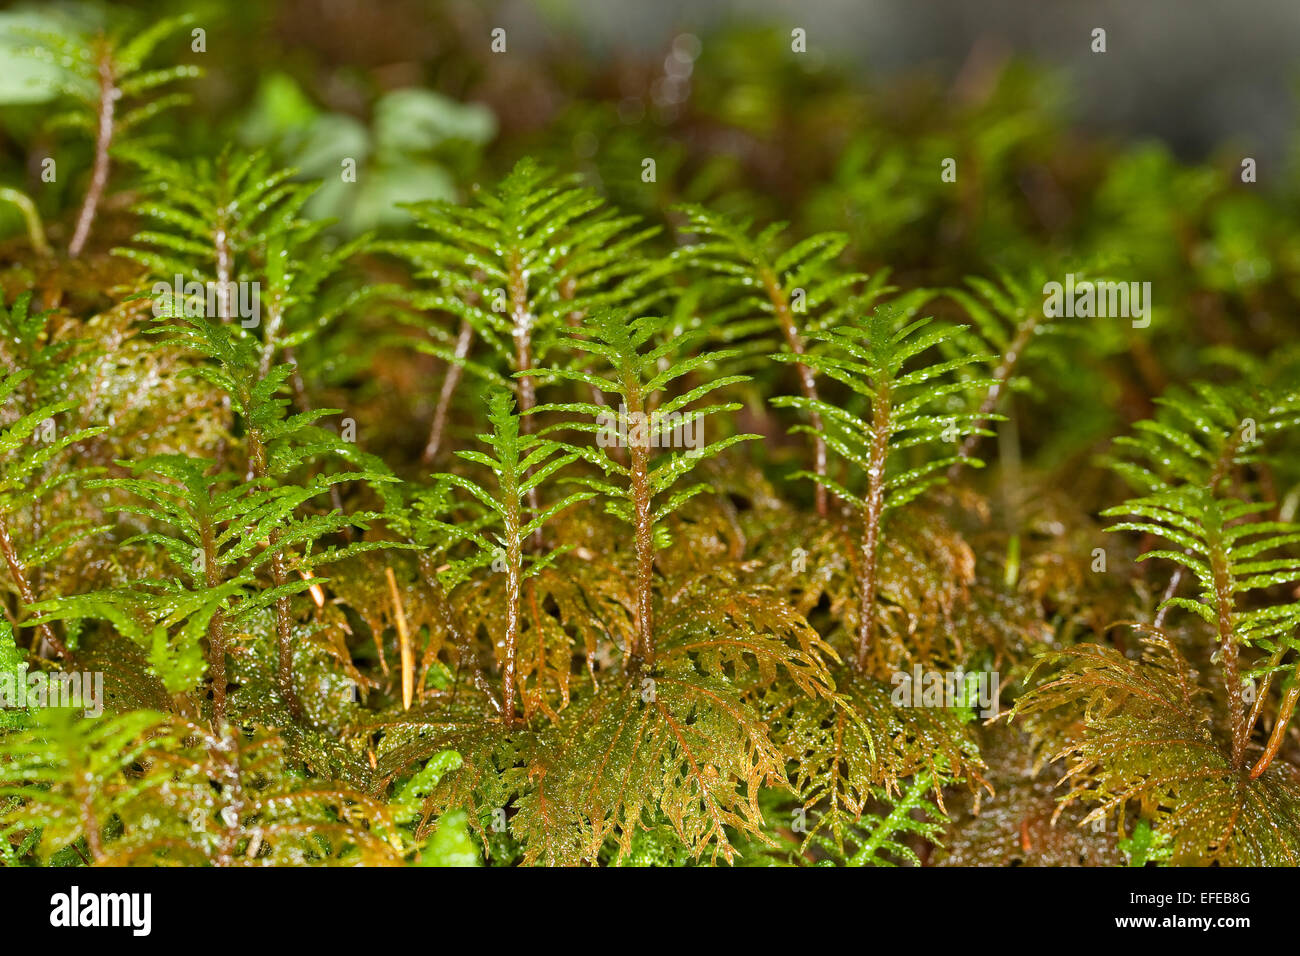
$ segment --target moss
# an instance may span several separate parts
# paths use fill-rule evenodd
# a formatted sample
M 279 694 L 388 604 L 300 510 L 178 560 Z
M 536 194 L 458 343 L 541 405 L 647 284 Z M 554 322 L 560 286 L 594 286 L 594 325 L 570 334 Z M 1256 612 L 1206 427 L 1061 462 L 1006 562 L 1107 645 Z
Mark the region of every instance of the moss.
M 79 192 L 35 203 L 5 186 L 24 214 L 0 272 L 0 583 L 6 603 L 0 669 L 103 673 L 102 717 L 40 706 L 0 716 L 0 855 L 7 864 L 805 865 L 1050 864 L 1294 864 L 1300 829 L 1296 746 L 1300 360 L 1277 316 L 1293 308 L 1295 201 L 1278 193 L 1263 231 L 1258 198 L 1210 167 L 1186 167 L 1152 149 L 1078 151 L 1017 66 L 968 105 L 923 103 L 901 121 L 882 92 L 785 69 L 754 72 L 745 105 L 719 96 L 772 37 L 737 33 L 697 64 L 695 113 L 611 129 L 600 78 L 572 70 L 570 108 L 538 134 L 502 120 L 503 142 L 471 161 L 419 156 L 458 182 L 456 202 L 431 196 L 384 215 L 378 236 L 313 217 L 320 186 L 289 167 L 274 129 L 251 148 L 212 145 L 223 130 L 258 128 L 220 99 L 198 120 L 164 91 L 203 83 L 175 42 L 179 20 L 136 34 L 113 17 L 105 36 L 40 37 L 82 72 L 49 95 L 64 108 Z M 1103 317 L 1050 309 L 1052 282 L 1151 281 L 1150 313 Z M 598 137 L 594 160 L 573 156 L 571 130 Z M 754 146 L 720 158 L 705 132 Z M 978 727 L 978 690 L 1003 713 Z M 960 156 L 956 184 L 940 177 L 942 156 Z M 655 180 L 641 179 L 644 156 L 661 157 Z

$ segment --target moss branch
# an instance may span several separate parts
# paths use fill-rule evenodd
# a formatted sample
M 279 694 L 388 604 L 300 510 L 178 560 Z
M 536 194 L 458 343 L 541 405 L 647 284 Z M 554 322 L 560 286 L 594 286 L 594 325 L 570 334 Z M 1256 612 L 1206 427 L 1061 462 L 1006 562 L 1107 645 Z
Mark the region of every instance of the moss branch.
M 630 481 L 633 510 L 636 561 L 637 634 L 629 655 L 629 668 L 635 672 L 644 664 L 652 664 L 654 656 L 653 605 L 653 569 L 655 556 L 653 534 L 652 492 L 649 473 L 650 447 L 650 428 L 629 428 Z M 645 421 L 644 402 L 640 385 L 632 372 L 624 376 L 626 405 L 629 421 Z
M 35 604 L 37 599 L 29 580 L 26 571 L 12 539 L 8 525 L 7 516 L 0 515 L 0 550 L 8 567 L 11 578 L 18 590 L 19 596 L 25 608 Z M 71 658 L 68 648 L 54 633 L 48 624 L 37 624 L 36 629 L 38 634 L 60 658 L 67 660 Z
M 468 357 L 473 339 L 473 326 L 467 321 L 462 320 L 460 326 L 454 351 L 454 357 L 460 361 L 449 364 L 442 386 L 425 448 L 421 458 L 422 464 L 429 465 L 435 460 L 442 443 L 452 399 L 463 375 L 463 366 L 459 363 Z
M 528 304 L 528 278 L 516 251 L 512 250 L 507 257 L 509 293 L 513 332 L 516 349 L 515 372 L 525 372 L 533 369 L 532 336 L 535 319 Z M 518 380 L 517 388 L 522 431 L 526 434 L 531 433 L 534 424 L 529 413 L 536 403 L 535 383 L 531 375 L 521 375 Z M 527 494 L 528 506 L 532 514 L 540 512 L 537 488 L 531 488 Z M 534 543 L 540 545 L 542 533 L 540 527 L 533 537 Z
M 1226 553 L 1220 541 L 1214 541 L 1210 550 L 1211 570 L 1217 610 L 1217 623 L 1218 640 L 1228 698 L 1232 741 L 1231 754 L 1234 768 L 1241 769 L 1248 729 L 1243 706 L 1243 693 L 1239 667 L 1239 655 L 1233 623 L 1233 583 Z
M 502 693 L 503 719 L 507 727 L 513 726 L 516 717 L 517 679 L 517 658 L 520 627 L 523 550 L 520 530 L 522 525 L 518 477 L 513 469 L 507 469 L 501 475 L 501 494 L 505 544 L 506 595 L 507 599 L 504 656 L 502 668 Z
M 856 667 L 859 672 L 865 672 L 874 641 L 875 621 L 875 604 L 881 519 L 884 511 L 886 488 L 885 466 L 888 454 L 891 423 L 891 384 L 882 376 L 872 400 L 872 421 L 868 476 L 868 492 L 863 517 L 863 532 L 861 546 L 861 570 L 859 576 L 859 622 Z
M 1300 701 L 1300 667 L 1298 667 L 1292 683 L 1282 701 L 1277 718 L 1263 753 L 1252 769 L 1250 775 L 1252 779 L 1256 779 L 1264 773 L 1280 751 L 1283 744 L 1298 701 Z M 1264 691 L 1261 691 L 1260 699 L 1262 700 Z M 1253 719 L 1250 724 L 1253 728 Z
M 214 775 L 220 787 L 222 804 L 216 813 L 222 827 L 217 843 L 215 865 L 220 866 L 230 866 L 234 864 L 240 842 L 244 835 L 242 816 L 247 804 L 239 762 L 239 745 L 237 739 L 229 728 L 222 727 L 218 729 L 219 738 L 207 740 L 207 749 L 213 764 Z

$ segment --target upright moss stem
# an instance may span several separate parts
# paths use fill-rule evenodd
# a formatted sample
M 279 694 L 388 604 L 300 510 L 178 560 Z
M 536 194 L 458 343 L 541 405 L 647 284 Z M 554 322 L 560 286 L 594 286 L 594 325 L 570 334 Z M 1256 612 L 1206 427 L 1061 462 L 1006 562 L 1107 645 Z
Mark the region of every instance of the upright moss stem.
M 517 678 L 517 658 L 520 627 L 523 550 L 520 530 L 522 525 L 518 479 L 515 469 L 503 469 L 500 488 L 503 507 L 503 528 L 505 543 L 506 594 L 507 598 L 505 646 L 503 650 L 502 685 L 503 719 L 507 727 L 513 726 L 516 718 Z
M 528 277 L 516 251 L 512 250 L 507 257 L 508 279 L 513 335 L 516 349 L 515 372 L 520 373 L 530 371 L 533 367 L 532 338 L 535 318 L 530 309 L 528 299 Z M 536 403 L 535 384 L 531 375 L 518 376 L 517 392 L 523 432 L 527 434 L 532 432 L 533 422 L 529 413 Z M 539 495 L 535 487 L 527 492 L 528 507 L 533 515 L 539 512 Z M 535 544 L 540 545 L 542 532 L 539 527 L 533 537 Z
M 861 571 L 859 577 L 859 616 L 857 670 L 864 673 L 874 643 L 875 621 L 875 604 L 881 519 L 884 508 L 886 489 L 885 469 L 888 452 L 891 421 L 890 384 L 887 380 L 879 383 L 871 403 L 872 420 L 868 475 L 868 490 L 863 517 L 863 532 L 861 546 Z
M 634 670 L 654 662 L 653 589 L 654 543 L 653 537 L 652 492 L 649 471 L 650 445 L 649 425 L 640 429 L 628 428 L 631 490 L 633 506 L 636 564 L 637 636 L 629 657 L 629 666 Z M 646 422 L 643 395 L 634 374 L 625 377 L 627 414 L 630 420 Z
M 422 464 L 429 465 L 435 460 L 441 447 L 452 399 L 463 373 L 462 362 L 468 357 L 473 338 L 473 326 L 467 321 L 461 321 L 454 350 L 455 362 L 449 363 L 440 392 L 429 434 L 421 459 Z
M 507 581 L 507 624 L 502 672 L 503 720 L 508 727 L 514 725 L 517 709 L 517 657 L 521 601 L 521 577 L 519 562 L 522 552 L 517 533 L 507 547 L 506 565 Z
M 26 571 L 12 539 L 6 515 L 0 514 L 0 549 L 24 607 L 28 607 L 36 603 L 37 599 L 29 580 Z M 70 659 L 70 654 L 66 646 L 54 633 L 48 624 L 37 624 L 36 628 L 38 635 L 61 659 Z
M 110 49 L 106 42 L 102 47 L 98 59 L 99 104 L 97 114 L 97 130 L 94 161 L 91 180 L 82 205 L 68 250 L 69 258 L 78 258 L 87 241 L 107 184 L 110 163 L 109 152 L 113 141 L 116 103 L 122 94 L 116 83 Z
M 1234 768 L 1240 768 L 1243 762 L 1247 730 L 1246 715 L 1243 711 L 1243 697 L 1242 684 L 1239 672 L 1239 654 L 1232 620 L 1233 604 L 1233 587 L 1226 554 L 1220 542 L 1215 541 L 1211 551 L 1211 571 L 1217 607 L 1217 626 L 1220 657 L 1223 665 L 1224 679 L 1228 695 L 1231 724 L 1231 757 Z

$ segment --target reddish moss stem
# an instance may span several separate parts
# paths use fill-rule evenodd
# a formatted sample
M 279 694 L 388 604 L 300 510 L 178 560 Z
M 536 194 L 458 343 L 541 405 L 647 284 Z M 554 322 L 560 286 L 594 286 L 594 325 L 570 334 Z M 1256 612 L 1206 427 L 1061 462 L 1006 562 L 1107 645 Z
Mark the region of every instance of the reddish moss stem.
M 282 596 L 276 600 L 277 660 L 277 680 L 280 691 L 294 716 L 301 717 L 303 712 L 294 683 L 291 610 L 288 597 Z M 272 580 L 276 587 L 283 587 L 289 579 L 282 553 L 277 552 L 271 559 Z M 271 547 L 277 547 L 279 537 L 278 532 L 271 532 Z
M 25 608 L 35 604 L 37 599 L 11 537 L 6 517 L 0 515 L 0 550 L 8 567 L 12 579 L 19 592 L 19 596 Z M 40 637 L 60 658 L 68 660 L 71 656 L 66 646 L 54 633 L 48 624 L 40 624 L 35 627 Z
M 216 737 L 209 739 L 207 748 L 213 762 L 214 775 L 220 787 L 221 805 L 216 814 L 222 826 L 217 843 L 215 863 L 219 867 L 233 866 L 244 831 L 242 820 L 247 801 L 244 794 L 242 777 L 239 765 L 239 742 L 234 730 L 221 725 L 216 732 Z
M 1300 701 L 1300 672 L 1282 700 L 1278 716 L 1263 753 L 1251 770 L 1250 778 L 1255 779 L 1264 773 L 1280 751 L 1283 744 L 1298 701 Z
M 503 475 L 501 491 L 505 507 L 504 536 L 506 540 L 505 568 L 507 576 L 506 589 L 507 600 L 506 628 L 502 680 L 503 719 L 507 727 L 513 726 L 516 717 L 517 679 L 517 659 L 520 622 L 523 553 L 520 532 L 521 523 L 518 490 L 513 475 Z
M 861 571 L 859 577 L 859 612 L 858 651 L 856 665 L 858 672 L 865 671 L 874 640 L 875 622 L 875 603 L 881 519 L 884 508 L 886 489 L 885 471 L 891 422 L 890 383 L 883 380 L 877 387 L 872 403 L 872 429 L 868 475 L 868 492 L 863 517 L 863 533 L 861 549 Z
M 1232 619 L 1233 597 L 1232 581 L 1226 555 L 1220 543 L 1215 542 L 1211 550 L 1211 570 L 1217 606 L 1217 630 L 1225 683 L 1228 694 L 1232 741 L 1231 756 L 1233 767 L 1239 769 L 1242 765 L 1248 729 L 1243 711 L 1243 696 L 1241 680 L 1239 673 L 1239 656 Z
M 442 443 L 451 402 L 463 374 L 463 366 L 458 362 L 449 363 L 440 393 L 429 435 L 421 460 L 422 464 L 429 465 L 435 460 Z M 454 352 L 455 357 L 462 361 L 468 357 L 473 338 L 473 328 L 468 321 L 462 321 L 459 330 Z
M 771 269 L 763 268 L 759 273 L 788 346 L 794 355 L 804 355 L 805 346 L 795 324 L 788 298 Z M 827 471 L 827 456 L 821 416 L 815 409 L 809 409 L 809 416 L 813 432 L 814 473 L 823 478 Z M 797 367 L 801 390 L 805 398 L 811 401 L 819 400 L 813 368 L 798 362 Z M 815 501 L 818 514 L 824 517 L 827 513 L 828 505 L 827 490 L 821 482 L 815 484 Z
M 97 131 L 94 162 L 91 180 L 80 211 L 74 233 L 68 248 L 69 258 L 76 258 L 80 255 L 88 239 L 107 183 L 110 163 L 109 154 L 114 134 L 115 113 L 116 103 L 121 94 L 116 84 L 109 50 L 106 45 L 99 55 L 98 72 L 100 97 L 97 120 Z
M 509 293 L 513 331 L 516 349 L 515 372 L 523 372 L 533 368 L 532 335 L 535 318 L 530 310 L 528 300 L 528 278 L 515 252 L 511 251 L 507 258 Z M 535 390 L 536 386 L 532 376 L 524 375 L 518 379 L 517 389 L 522 433 L 529 434 L 533 429 L 533 421 L 528 412 L 536 405 Z M 527 494 L 528 506 L 532 514 L 539 513 L 539 496 L 537 488 L 531 488 Z M 534 543 L 540 545 L 542 533 L 540 527 L 533 537 Z
M 653 536 L 652 493 L 649 471 L 650 437 L 648 428 L 634 429 L 628 428 L 629 436 L 635 440 L 629 441 L 630 474 L 633 510 L 636 558 L 637 622 L 636 642 L 629 652 L 629 667 L 634 671 L 645 665 L 652 665 L 654 657 L 653 604 L 653 569 L 655 553 Z M 644 404 L 639 385 L 628 378 L 626 400 L 629 419 L 645 421 Z

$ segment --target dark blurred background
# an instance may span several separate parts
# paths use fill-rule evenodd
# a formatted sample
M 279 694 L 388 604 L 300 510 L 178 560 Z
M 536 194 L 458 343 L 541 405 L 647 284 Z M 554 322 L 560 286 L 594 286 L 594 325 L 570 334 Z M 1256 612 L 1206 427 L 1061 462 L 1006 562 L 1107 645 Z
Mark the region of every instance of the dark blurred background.
M 872 77 L 923 70 L 950 81 L 990 60 L 1018 55 L 1061 70 L 1070 82 L 1075 119 L 1099 131 L 1160 137 L 1185 159 L 1203 159 L 1213 146 L 1228 139 L 1255 146 L 1260 158 L 1278 159 L 1289 145 L 1300 45 L 1300 3 L 1295 0 L 536 0 L 515 0 L 494 5 L 501 24 L 518 27 L 522 38 L 542 37 L 550 30 L 572 31 L 592 56 L 609 56 L 622 49 L 652 51 L 679 30 L 706 30 L 737 22 L 778 22 L 807 29 L 810 54 L 848 63 Z M 1091 53 L 1091 30 L 1099 27 L 1107 30 L 1107 53 Z M 341 8 L 364 0 L 320 3 L 323 8 Z
M 189 9 L 275 28 L 268 56 L 291 61 L 312 50 L 338 62 L 387 66 L 394 81 L 401 81 L 404 62 L 434 58 L 481 39 L 483 28 L 506 27 L 512 48 L 535 55 L 560 50 L 593 64 L 662 53 L 680 32 L 704 35 L 741 25 L 807 29 L 810 64 L 845 64 L 868 79 L 925 74 L 950 83 L 1007 57 L 1022 57 L 1061 73 L 1070 92 L 1071 119 L 1099 132 L 1162 139 L 1184 160 L 1203 160 L 1214 145 L 1227 141 L 1249 146 L 1261 161 L 1279 161 L 1289 148 L 1300 43 L 1300 3 L 1295 0 L 760 0 L 269 0 L 181 3 L 140 0 L 111 5 L 116 9 L 135 7 L 147 16 Z M 3 0 L 0 9 L 82 9 L 96 5 L 53 0 L 19 3 Z M 1107 30 L 1107 53 L 1091 53 L 1091 29 Z

